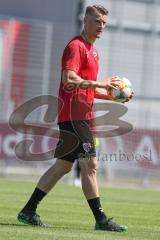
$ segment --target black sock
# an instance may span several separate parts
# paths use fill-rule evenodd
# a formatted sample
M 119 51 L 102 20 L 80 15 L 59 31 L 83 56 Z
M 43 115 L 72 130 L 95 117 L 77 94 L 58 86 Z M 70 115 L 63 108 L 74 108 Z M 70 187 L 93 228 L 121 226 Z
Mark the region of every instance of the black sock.
M 100 199 L 99 197 L 96 198 L 87 200 L 90 207 L 94 215 L 96 221 L 101 221 L 103 219 L 107 218 L 101 206 Z
M 23 210 L 26 211 L 26 210 L 29 211 L 36 211 L 37 206 L 40 201 L 45 197 L 46 193 L 41 190 L 37 188 L 35 188 L 35 189 L 29 200 L 25 206 L 24 206 Z

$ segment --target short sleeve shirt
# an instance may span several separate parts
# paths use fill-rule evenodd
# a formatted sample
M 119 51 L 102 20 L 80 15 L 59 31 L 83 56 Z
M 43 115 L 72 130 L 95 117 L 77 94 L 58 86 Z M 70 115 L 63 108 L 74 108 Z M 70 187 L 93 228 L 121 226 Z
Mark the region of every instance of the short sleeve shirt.
M 98 59 L 99 61 L 98 53 L 95 47 L 91 44 L 85 41 L 81 36 L 77 36 L 68 43 L 64 50 L 62 58 L 62 70 L 72 70 L 83 79 L 89 81 L 97 81 L 98 65 Z M 93 105 L 95 89 L 90 87 L 86 89 L 76 88 L 72 88 L 73 84 L 70 89 L 66 89 L 61 80 L 59 91 L 59 103 L 58 116 L 58 122 L 72 121 L 83 120 L 88 120 L 92 118 L 92 105 Z

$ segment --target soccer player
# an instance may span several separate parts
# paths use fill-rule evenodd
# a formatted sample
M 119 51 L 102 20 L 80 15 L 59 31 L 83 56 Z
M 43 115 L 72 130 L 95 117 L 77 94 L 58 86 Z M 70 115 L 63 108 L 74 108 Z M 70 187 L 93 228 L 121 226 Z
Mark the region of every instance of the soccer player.
M 34 225 L 45 226 L 42 222 L 39 215 L 36 214 L 37 205 L 64 175 L 70 171 L 75 160 L 79 158 L 79 162 L 81 170 L 81 180 L 83 192 L 95 219 L 95 230 L 100 230 L 121 232 L 127 230 L 127 227 L 119 225 L 111 220 L 105 213 L 101 205 L 96 176 L 97 163 L 96 154 L 92 131 L 91 132 L 92 120 L 92 107 L 94 98 L 107 99 L 107 89 L 116 87 L 118 83 L 117 82 L 116 77 L 112 76 L 102 81 L 96 81 L 98 70 L 98 53 L 94 45 L 95 39 L 99 39 L 106 25 L 108 10 L 99 5 L 93 5 L 86 8 L 84 20 L 84 27 L 81 35 L 76 37 L 69 42 L 65 48 L 62 58 L 62 66 L 61 79 L 59 91 L 59 98 L 64 104 L 59 104 L 58 121 L 60 132 L 60 138 L 55 151 L 56 162 L 40 179 L 31 197 L 24 207 L 18 215 L 18 220 L 21 222 Z M 70 147 L 72 144 L 72 150 Z

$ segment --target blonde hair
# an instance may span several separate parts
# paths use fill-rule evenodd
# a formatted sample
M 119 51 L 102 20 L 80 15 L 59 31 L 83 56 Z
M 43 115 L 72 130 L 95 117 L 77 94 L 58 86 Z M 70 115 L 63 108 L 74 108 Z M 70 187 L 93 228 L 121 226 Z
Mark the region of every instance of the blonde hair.
M 100 5 L 94 5 L 92 6 L 88 6 L 86 9 L 85 15 L 91 15 L 95 13 L 96 12 L 98 12 L 102 14 L 103 15 L 108 15 L 109 13 L 109 11 L 107 9 Z

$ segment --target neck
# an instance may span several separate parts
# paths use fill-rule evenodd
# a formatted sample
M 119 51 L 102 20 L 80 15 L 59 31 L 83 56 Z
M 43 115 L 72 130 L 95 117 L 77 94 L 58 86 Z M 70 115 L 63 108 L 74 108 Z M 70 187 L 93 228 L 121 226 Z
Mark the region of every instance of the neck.
M 91 44 L 93 44 L 96 40 L 96 38 L 90 37 L 85 31 L 84 29 L 81 34 L 82 38 L 87 42 Z

